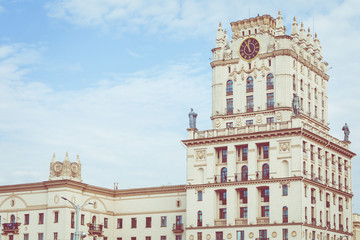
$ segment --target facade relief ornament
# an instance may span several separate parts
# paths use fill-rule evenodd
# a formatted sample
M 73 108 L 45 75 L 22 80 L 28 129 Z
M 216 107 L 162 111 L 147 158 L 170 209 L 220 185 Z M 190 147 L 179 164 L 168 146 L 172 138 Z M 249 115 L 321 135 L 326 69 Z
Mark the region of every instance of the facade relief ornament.
M 290 151 L 290 142 L 279 142 L 279 153 L 289 153 Z
M 257 124 L 261 124 L 263 119 L 263 118 L 262 114 L 260 114 L 256 116 L 256 120 Z
M 241 126 L 241 119 L 242 118 L 238 117 L 236 119 L 236 126 L 239 127 Z
M 197 150 L 196 153 L 196 160 L 199 161 L 203 161 L 207 159 L 205 159 L 206 155 L 206 150 Z
M 63 162 L 57 161 L 56 160 L 55 155 L 54 153 L 53 158 L 50 164 L 50 169 L 49 180 L 72 179 L 70 180 L 78 181 L 82 182 L 81 173 L 81 165 L 80 160 L 78 154 L 75 162 L 70 162 L 70 161 L 69 157 L 67 152 L 65 158 Z
M 215 121 L 215 126 L 216 128 L 220 128 L 220 120 L 218 119 L 216 120 Z
M 245 70 L 245 67 L 243 63 L 241 67 L 241 68 L 238 72 L 235 66 L 233 71 L 229 74 L 229 77 L 232 77 L 236 83 L 237 79 L 237 75 L 241 75 L 241 80 L 244 81 L 245 79 L 245 74 L 247 74 L 248 75 L 253 73 L 254 74 L 254 78 L 257 78 L 257 71 L 258 71 L 262 73 L 262 77 L 265 77 L 266 73 L 266 71 L 270 71 L 270 68 L 265 66 L 263 63 L 261 67 L 257 67 L 256 64 L 256 62 L 254 62 L 254 64 L 252 68 L 248 70 Z
M 276 115 L 276 120 L 278 121 L 282 121 L 282 116 L 281 112 L 277 112 Z

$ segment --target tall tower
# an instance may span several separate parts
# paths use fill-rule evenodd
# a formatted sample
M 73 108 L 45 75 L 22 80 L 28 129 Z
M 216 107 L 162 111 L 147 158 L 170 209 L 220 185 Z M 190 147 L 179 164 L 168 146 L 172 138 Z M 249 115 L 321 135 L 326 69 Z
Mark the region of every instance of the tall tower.
M 312 36 L 309 28 L 307 33 L 302 23 L 299 30 L 295 17 L 292 26 L 291 35 L 287 35 L 280 11 L 276 20 L 268 14 L 231 23 L 233 36 L 229 42 L 226 31 L 219 24 L 211 65 L 213 73 L 212 84 L 212 129 L 201 131 L 195 128 L 188 129 L 189 139 L 182 141 L 187 147 L 187 239 L 214 239 L 218 240 L 229 239 L 336 239 L 347 235 L 351 239 L 352 221 L 351 159 L 356 155 L 349 150 L 350 142 L 337 139 L 329 135 L 327 104 L 327 86 L 330 76 L 326 73 L 327 63 L 323 61 L 321 46 L 316 34 Z

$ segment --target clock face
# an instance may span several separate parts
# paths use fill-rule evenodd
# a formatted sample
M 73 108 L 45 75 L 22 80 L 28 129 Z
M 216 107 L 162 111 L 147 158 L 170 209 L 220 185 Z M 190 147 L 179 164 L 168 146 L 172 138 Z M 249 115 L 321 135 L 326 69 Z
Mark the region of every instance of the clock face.
M 239 50 L 239 54 L 241 58 L 247 61 L 250 61 L 256 58 L 258 55 L 260 51 L 260 44 L 257 39 L 253 38 L 246 38 L 241 44 Z

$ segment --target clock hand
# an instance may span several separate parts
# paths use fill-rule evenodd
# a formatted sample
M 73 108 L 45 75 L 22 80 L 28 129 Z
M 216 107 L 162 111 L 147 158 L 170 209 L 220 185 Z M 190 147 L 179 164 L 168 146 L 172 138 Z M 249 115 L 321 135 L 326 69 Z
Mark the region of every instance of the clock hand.
M 246 41 L 245 40 L 246 48 L 247 46 L 249 53 L 251 50 L 250 49 L 249 42 L 250 40 Z

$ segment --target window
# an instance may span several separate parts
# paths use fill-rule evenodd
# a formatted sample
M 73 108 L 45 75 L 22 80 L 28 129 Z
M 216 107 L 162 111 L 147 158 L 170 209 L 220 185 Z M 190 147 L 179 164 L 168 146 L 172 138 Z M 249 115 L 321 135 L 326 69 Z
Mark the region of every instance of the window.
M 104 228 L 108 228 L 108 218 L 104 218 Z
M 244 146 L 236 146 L 237 154 L 237 160 L 240 161 L 247 161 L 248 155 L 248 149 L 247 145 L 242 145 Z
M 43 233 L 38 233 L 38 240 L 43 240 Z
M 222 219 L 226 219 L 226 208 L 220 208 L 219 213 L 219 218 Z
M 216 240 L 223 240 L 223 232 L 222 231 L 220 232 L 216 232 Z
M 81 225 L 85 225 L 85 215 L 83 214 L 81 214 Z
M 261 206 L 261 217 L 269 217 L 269 206 Z
M 231 98 L 227 99 L 226 98 L 227 108 L 227 114 L 233 114 L 233 99 Z
M 75 214 L 73 211 L 71 214 L 71 228 L 74 228 L 75 226 Z
M 310 85 L 310 83 L 308 86 L 308 99 L 311 99 L 311 95 L 310 88 L 311 90 Z
M 147 236 L 146 235 L 145 240 L 151 240 L 151 236 Z
M 104 236 L 103 239 L 104 240 L 108 240 L 108 238 Z
M 247 207 L 240 207 L 240 218 L 247 218 L 248 214 Z
M 71 233 L 71 235 L 70 239 L 73 240 L 74 240 L 74 233 Z
M 117 229 L 122 229 L 123 227 L 123 219 L 122 218 L 118 218 L 117 221 Z
M 58 223 L 59 212 L 57 211 L 55 211 L 54 214 L 54 223 Z
M 240 194 L 240 203 L 245 204 L 248 202 L 248 193 L 246 187 L 245 189 L 241 189 L 239 190 Z
M 282 195 L 284 196 L 288 196 L 288 185 L 284 184 L 286 185 L 282 185 Z
M 282 229 L 282 240 L 288 240 L 288 229 Z
M 226 163 L 227 161 L 227 149 L 226 147 L 224 148 L 216 148 L 217 155 L 218 161 L 222 163 Z
M 202 201 L 203 199 L 203 192 L 202 191 L 198 191 L 198 201 Z
M 246 120 L 246 125 L 253 125 L 253 120 Z
M 268 65 L 271 66 L 271 59 L 268 60 Z
M 24 235 L 24 240 L 29 240 L 29 235 L 30 234 L 26 233 Z
M 136 240 L 136 237 L 131 237 L 131 240 Z
M 269 144 L 267 143 L 263 144 L 259 144 L 257 145 L 258 151 L 258 159 L 268 159 L 269 157 Z
M 261 199 L 262 197 L 262 202 L 269 202 L 269 187 L 262 187 L 261 189 L 260 187 Z
M 131 228 L 137 228 L 137 219 L 135 218 L 131 218 Z
M 288 223 L 288 209 L 285 205 L 283 208 L 283 223 Z
M 197 218 L 197 226 L 202 226 L 202 211 L 198 211 Z
M 264 164 L 262 167 L 262 179 L 269 179 L 269 166 L 268 164 Z
M 247 79 L 246 92 L 253 92 L 253 78 L 252 77 L 248 77 Z
M 39 213 L 39 224 L 44 224 L 44 213 Z
M 151 228 L 151 221 L 152 221 L 151 217 L 146 217 L 146 228 Z
M 259 230 L 259 240 L 268 240 L 267 235 L 267 230 Z
M 224 166 L 221 170 L 221 182 L 227 182 L 227 168 L 225 167 Z
M 182 216 L 181 215 L 177 215 L 176 218 L 176 229 L 182 229 Z
M 54 240 L 58 240 L 58 233 L 56 232 L 54 232 Z
M 237 231 L 237 239 L 235 240 L 245 240 L 245 236 L 244 231 Z
M 181 201 L 179 200 L 176 201 L 176 206 L 179 208 L 181 205 Z
M 161 216 L 161 227 L 166 227 L 167 225 L 167 217 L 165 216 Z
M 232 128 L 233 126 L 233 122 L 227 122 L 226 124 L 226 128 Z
M 176 235 L 176 240 L 182 240 L 182 235 Z
M 297 90 L 296 85 L 296 78 L 294 74 L 293 77 L 293 91 L 296 91 Z
M 197 240 L 202 240 L 202 232 L 197 232 Z
M 274 122 L 274 117 L 271 117 L 266 119 L 267 120 L 267 124 L 275 123 Z
M 232 95 L 233 93 L 233 82 L 232 80 L 228 80 L 226 86 L 226 95 Z
M 162 236 L 161 235 L 160 240 L 166 240 L 166 236 Z
M 274 108 L 274 93 L 267 93 L 267 110 L 275 109 Z
M 274 84 L 273 79 L 274 81 L 274 75 L 270 73 L 270 74 L 267 75 L 267 80 L 266 84 L 267 86 L 267 90 L 272 89 L 274 88 Z
M 246 104 L 247 112 L 253 112 L 254 105 L 253 104 L 253 95 L 249 96 L 247 96 L 246 99 Z
M 248 179 L 248 168 L 246 165 L 242 167 L 241 170 L 241 181 L 247 181 Z
M 29 214 L 25 214 L 25 215 L 24 219 L 25 217 L 24 221 L 24 225 L 28 225 L 30 220 L 30 215 Z
M 300 83 L 300 90 L 303 90 L 303 80 L 301 78 Z

